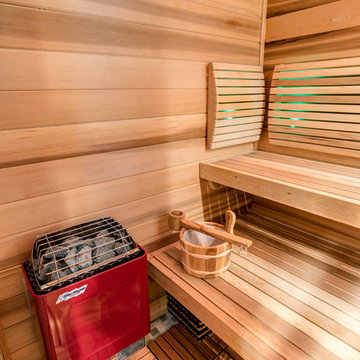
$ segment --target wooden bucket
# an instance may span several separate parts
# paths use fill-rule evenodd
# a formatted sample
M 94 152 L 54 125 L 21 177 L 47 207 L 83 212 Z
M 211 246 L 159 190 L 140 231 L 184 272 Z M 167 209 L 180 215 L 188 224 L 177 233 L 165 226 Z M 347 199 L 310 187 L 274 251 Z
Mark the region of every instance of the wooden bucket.
M 230 256 L 232 245 L 229 243 L 193 230 L 182 228 L 179 234 L 180 240 L 180 246 L 182 253 L 181 261 L 185 270 L 192 275 L 199 278 L 214 278 L 223 275 L 230 265 Z M 220 229 L 224 229 L 224 226 L 220 224 L 209 222 L 203 224 Z

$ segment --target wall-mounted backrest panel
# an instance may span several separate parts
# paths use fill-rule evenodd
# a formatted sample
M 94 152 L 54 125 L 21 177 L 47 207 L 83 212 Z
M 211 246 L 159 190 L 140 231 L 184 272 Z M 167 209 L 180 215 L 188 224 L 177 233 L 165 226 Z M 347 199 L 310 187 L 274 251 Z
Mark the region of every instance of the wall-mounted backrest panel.
M 208 117 L 207 140 L 208 148 L 212 149 L 245 143 L 254 142 L 259 140 L 263 122 L 264 115 L 265 99 L 264 74 L 261 66 L 254 66 L 233 64 L 217 63 L 213 63 L 209 64 Z
M 275 145 L 285 146 L 355 157 L 360 157 L 360 58 L 349 58 L 336 60 L 279 65 L 275 67 L 270 95 L 269 110 L 269 142 Z

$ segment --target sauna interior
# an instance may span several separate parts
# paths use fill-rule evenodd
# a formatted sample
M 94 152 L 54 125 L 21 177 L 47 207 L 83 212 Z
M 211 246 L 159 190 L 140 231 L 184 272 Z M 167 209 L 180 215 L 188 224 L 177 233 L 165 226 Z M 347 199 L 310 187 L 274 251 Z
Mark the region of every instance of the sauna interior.
M 10 0 L 0 1 L 0 360 L 104 360 L 108 359 L 209 360 L 231 359 L 236 360 L 360 360 L 360 1 L 352 0 Z M 125 322 L 113 319 L 111 326 L 81 331 L 83 318 L 91 322 L 97 313 L 86 308 L 106 307 L 107 314 L 132 311 L 139 304 L 128 288 L 110 303 L 102 302 L 105 284 L 92 291 L 92 279 L 100 279 L 101 273 L 88 278 L 85 287 L 74 286 L 66 297 L 43 295 L 54 309 L 44 314 L 35 303 L 21 265 L 33 255 L 37 237 L 108 216 L 116 220 L 148 255 L 141 268 L 145 275 L 143 300 L 146 321 L 138 324 L 143 330 L 166 316 L 173 307 L 190 317 L 164 332 L 151 328 L 152 341 L 126 358 L 121 351 L 136 339 L 106 345 L 101 339 L 121 333 Z M 192 222 L 220 223 L 218 231 L 251 247 L 233 245 L 221 270 L 199 268 L 191 273 L 182 260 L 188 253 L 179 242 L 179 233 L 168 227 L 170 210 L 179 209 Z M 71 353 L 60 335 L 51 353 L 48 348 L 51 336 L 43 324 L 45 317 L 55 333 L 69 335 L 72 344 L 81 338 L 81 345 Z M 139 277 L 131 259 L 128 272 L 113 277 L 111 281 L 127 281 L 135 289 Z M 199 342 L 186 330 L 197 319 L 211 334 Z M 233 234 L 227 230 L 227 209 L 236 215 Z M 97 341 L 102 353 L 79 355 Z M 61 310 L 62 322 L 55 321 L 53 315 Z M 205 252 L 196 258 L 207 259 Z

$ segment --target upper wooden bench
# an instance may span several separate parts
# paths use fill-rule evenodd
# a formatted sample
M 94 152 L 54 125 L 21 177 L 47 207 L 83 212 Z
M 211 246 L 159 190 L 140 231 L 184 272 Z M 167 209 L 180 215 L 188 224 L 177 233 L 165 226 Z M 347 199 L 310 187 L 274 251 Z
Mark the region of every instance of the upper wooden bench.
M 279 65 L 275 67 L 272 84 L 269 106 L 269 142 L 276 145 L 291 147 L 299 149 L 299 154 L 308 150 L 326 153 L 358 158 L 360 168 L 360 58 Z M 272 200 L 360 228 L 360 170 L 348 167 L 261 152 L 254 153 L 217 162 L 200 164 L 200 177 Z
M 360 227 L 360 169 L 351 168 L 298 158 L 258 151 L 245 155 L 211 163 L 200 163 L 200 177 L 205 179 L 253 194 L 321 216 L 353 226 Z

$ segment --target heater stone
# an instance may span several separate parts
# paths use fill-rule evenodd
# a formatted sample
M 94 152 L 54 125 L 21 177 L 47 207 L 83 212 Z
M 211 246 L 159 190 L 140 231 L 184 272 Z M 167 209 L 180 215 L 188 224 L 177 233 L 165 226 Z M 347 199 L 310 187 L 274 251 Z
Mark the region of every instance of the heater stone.
M 75 245 L 74 247 L 69 248 L 69 252 L 67 255 L 64 259 L 65 263 L 70 267 L 71 272 L 75 272 L 79 269 L 78 268 L 76 265 L 77 262 L 75 256 L 77 252 Z
M 68 248 L 61 246 L 56 246 L 51 249 L 51 248 L 48 249 L 43 256 L 44 259 L 49 261 L 54 259 L 54 254 L 56 259 L 60 259 L 65 257 L 68 254 L 69 250 Z
M 99 263 L 103 261 L 107 260 L 113 257 L 115 257 L 115 252 L 110 250 L 105 247 L 100 247 L 102 248 L 98 248 L 93 251 L 93 257 L 94 263 Z
M 129 251 L 131 248 L 130 244 L 127 244 L 125 245 L 119 242 L 116 242 L 115 245 L 115 249 L 114 249 L 117 255 L 120 255 L 125 253 Z
M 66 276 L 71 274 L 72 273 L 70 269 L 65 269 L 54 273 L 50 274 L 50 278 L 49 281 L 56 281 Z
M 127 260 L 124 255 L 133 256 L 140 251 L 126 231 L 113 219 L 109 217 L 105 217 L 42 236 L 37 238 L 33 251 L 33 269 L 38 281 L 37 284 L 42 292 L 47 288 L 61 287 L 63 282 L 67 284 L 80 280 L 85 277 L 90 276 L 102 266 L 108 264 L 111 260 L 122 262 Z
M 99 263 L 108 259 L 115 256 L 115 252 L 111 250 L 113 250 L 115 246 L 115 239 L 109 235 L 111 234 L 106 230 L 101 230 L 93 240 L 95 244 L 95 248 L 93 251 L 94 262 Z
M 41 281 L 45 281 L 47 278 L 49 273 L 50 273 L 56 270 L 56 266 L 54 262 L 53 262 L 46 264 L 42 264 L 42 265 L 39 272 L 39 280 Z
M 81 245 L 77 247 L 78 249 L 78 251 L 75 257 L 76 262 L 81 269 L 89 267 L 92 265 L 92 247 L 88 245 Z

